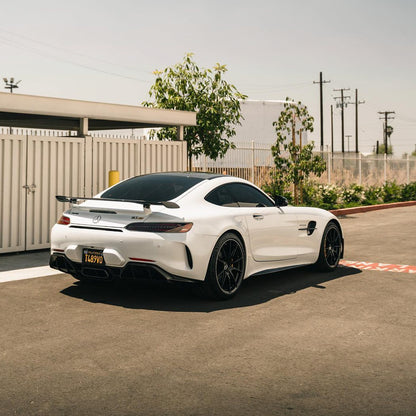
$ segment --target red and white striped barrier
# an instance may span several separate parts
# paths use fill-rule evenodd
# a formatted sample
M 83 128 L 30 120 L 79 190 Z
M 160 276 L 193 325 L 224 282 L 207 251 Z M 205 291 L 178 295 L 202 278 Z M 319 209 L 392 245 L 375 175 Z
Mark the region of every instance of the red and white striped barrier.
M 351 267 L 363 270 L 385 271 L 392 272 L 407 273 L 411 273 L 416 274 L 416 266 L 406 265 L 400 265 L 381 263 L 377 263 L 360 261 L 356 261 L 340 260 L 340 264 L 344 266 Z

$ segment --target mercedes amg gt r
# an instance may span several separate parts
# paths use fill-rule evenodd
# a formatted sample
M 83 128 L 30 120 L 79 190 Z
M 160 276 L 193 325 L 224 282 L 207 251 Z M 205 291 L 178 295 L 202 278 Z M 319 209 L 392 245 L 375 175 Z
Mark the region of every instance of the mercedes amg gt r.
M 274 200 L 250 182 L 236 177 L 206 173 L 187 172 L 181 173 L 173 172 L 142 175 L 122 181 L 92 198 L 57 196 L 58 201 L 71 202 L 71 208 L 65 212 L 51 230 L 51 247 L 50 266 L 71 275 L 79 280 L 96 279 L 112 280 L 145 278 L 189 282 L 198 285 L 210 297 L 226 300 L 236 294 L 245 277 L 313 264 L 322 271 L 334 271 L 343 255 L 344 240 L 341 227 L 336 217 L 327 211 L 316 208 L 289 206 L 285 198 L 278 197 Z

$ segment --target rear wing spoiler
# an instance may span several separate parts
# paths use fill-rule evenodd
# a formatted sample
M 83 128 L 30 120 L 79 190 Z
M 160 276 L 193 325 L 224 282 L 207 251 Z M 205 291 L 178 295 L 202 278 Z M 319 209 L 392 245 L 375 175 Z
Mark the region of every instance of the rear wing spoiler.
M 168 201 L 152 201 L 138 200 L 107 198 L 98 198 L 78 197 L 70 196 L 56 195 L 56 199 L 60 202 L 68 202 L 72 204 L 76 204 L 80 200 L 106 201 L 119 202 L 126 202 L 139 204 L 143 205 L 143 209 L 150 209 L 150 205 L 162 205 L 168 208 L 174 209 L 179 208 L 179 205 L 174 202 Z

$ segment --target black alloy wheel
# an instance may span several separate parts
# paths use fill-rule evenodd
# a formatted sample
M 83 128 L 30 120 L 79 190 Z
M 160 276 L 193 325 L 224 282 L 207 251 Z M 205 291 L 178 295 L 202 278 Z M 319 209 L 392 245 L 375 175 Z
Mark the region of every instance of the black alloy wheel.
M 340 256 L 341 252 L 341 237 L 339 231 L 337 227 L 333 227 L 329 229 L 325 239 L 324 251 L 327 262 L 331 267 L 336 267 L 339 261 Z
M 240 282 L 242 279 L 243 266 L 244 266 L 243 252 L 241 244 L 237 239 L 228 239 L 223 244 L 218 251 L 216 265 L 216 274 L 218 283 L 221 289 L 226 293 L 231 294 L 239 287 Z
M 338 226 L 334 223 L 329 223 L 325 229 L 324 232 L 321 243 L 320 254 L 316 265 L 320 271 L 331 271 L 335 269 L 338 265 L 342 252 L 342 239 L 341 232 Z
M 208 268 L 204 286 L 208 295 L 217 299 L 228 299 L 235 295 L 241 285 L 244 276 L 246 261 L 246 255 L 244 246 L 239 237 L 233 233 L 228 232 L 221 237 L 217 242 L 212 253 Z

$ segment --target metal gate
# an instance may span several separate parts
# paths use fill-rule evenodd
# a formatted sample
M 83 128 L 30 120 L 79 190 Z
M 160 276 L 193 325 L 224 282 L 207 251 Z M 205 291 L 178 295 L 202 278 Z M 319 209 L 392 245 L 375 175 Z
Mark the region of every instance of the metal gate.
M 120 170 L 120 180 L 144 173 L 185 170 L 187 161 L 186 142 L 167 142 L 84 137 L 86 138 L 70 137 L 18 135 L 0 135 L 0 253 L 48 248 L 50 244 L 50 230 L 60 215 L 69 205 L 56 202 L 55 195 L 91 196 L 108 187 L 108 170 Z
M 26 193 L 23 187 L 26 183 L 26 153 L 27 141 L 26 136 L 16 136 L 0 135 L 0 252 L 20 251 L 25 249 L 25 227 Z
M 49 247 L 50 241 L 50 230 L 65 207 L 55 199 L 55 195 L 75 195 L 80 193 L 84 186 L 84 138 L 40 137 L 28 136 L 27 143 L 27 172 L 25 188 L 26 194 L 26 250 L 40 249 Z

